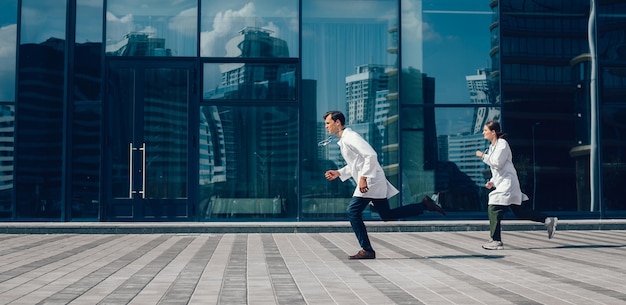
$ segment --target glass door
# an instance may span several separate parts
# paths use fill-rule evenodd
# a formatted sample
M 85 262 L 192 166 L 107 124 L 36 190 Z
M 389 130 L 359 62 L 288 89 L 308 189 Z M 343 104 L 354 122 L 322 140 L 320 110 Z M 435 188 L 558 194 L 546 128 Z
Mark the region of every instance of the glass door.
M 126 62 L 108 64 L 108 93 L 107 102 L 110 126 L 106 150 L 110 166 L 107 166 L 110 198 L 106 201 L 105 218 L 112 220 L 187 220 L 192 217 L 189 195 L 190 175 L 190 149 L 189 116 L 193 70 L 191 66 L 186 64 L 169 65 L 165 68 L 147 64 L 130 64 Z

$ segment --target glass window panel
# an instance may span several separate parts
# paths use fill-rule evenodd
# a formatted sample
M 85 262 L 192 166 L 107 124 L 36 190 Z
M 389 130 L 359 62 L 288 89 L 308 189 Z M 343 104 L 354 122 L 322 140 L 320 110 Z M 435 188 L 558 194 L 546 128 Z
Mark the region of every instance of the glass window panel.
M 145 147 L 145 183 L 143 187 L 147 199 L 164 198 L 186 198 L 188 185 L 187 179 L 188 175 L 187 169 L 188 151 L 188 126 L 189 100 L 188 93 L 190 85 L 189 72 L 185 69 L 175 69 L 162 68 L 158 69 L 146 69 L 144 73 L 143 95 L 143 120 L 141 128 Z
M 588 15 L 580 12 L 589 12 L 589 3 L 584 1 L 554 2 L 554 6 L 549 8 L 537 3 L 525 3 L 518 1 L 499 1 L 498 5 L 500 9 L 503 45 L 512 45 L 508 41 L 523 40 L 527 46 L 525 53 L 502 47 L 500 51 L 502 60 L 501 70 L 506 77 L 501 78 L 504 109 L 502 122 L 506 132 L 508 133 L 523 191 L 527 193 L 538 210 L 563 211 L 575 211 L 577 207 L 574 189 L 576 179 L 574 161 L 571 155 L 578 145 L 588 142 L 587 108 L 588 86 L 585 81 L 578 83 L 581 78 L 574 73 L 582 68 L 576 62 L 582 61 L 589 53 L 587 38 Z M 560 135 L 552 138 L 546 134 Z
M 316 84 L 317 110 L 314 117 L 321 122 L 321 116 L 327 111 L 333 109 L 347 112 L 348 106 L 346 84 L 355 78 L 367 76 L 369 67 L 377 70 L 381 67 L 392 69 L 397 68 L 397 1 L 384 0 L 376 1 L 342 1 L 325 0 L 321 1 L 304 1 L 303 6 L 303 32 L 302 37 L 303 51 L 302 74 L 304 79 L 314 80 Z M 388 81 L 385 88 L 397 93 L 397 81 Z M 379 78 L 389 77 L 377 72 Z M 370 94 L 369 98 L 374 99 L 376 95 Z M 382 84 L 375 87 L 367 87 L 374 90 Z M 372 122 L 374 113 L 370 113 Z M 348 122 L 352 119 L 346 115 Z
M 403 1 L 402 46 L 402 64 L 400 101 L 402 196 L 402 202 L 418 202 L 423 196 L 438 192 L 445 208 L 451 211 L 481 211 L 485 206 L 486 198 L 484 170 L 488 168 L 475 157 L 475 151 L 486 147 L 481 130 L 486 120 L 500 120 L 500 108 L 491 106 L 478 107 L 478 105 L 499 103 L 499 62 L 497 54 L 491 57 L 490 52 L 498 42 L 498 37 L 491 35 L 499 30 L 490 30 L 493 20 L 493 14 L 488 5 L 482 8 L 468 2 L 426 1 Z M 471 104 L 475 107 L 432 107 L 445 104 Z
M 107 4 L 106 19 L 106 54 L 110 56 L 196 56 L 197 52 L 197 0 L 182 0 L 178 1 L 164 0 L 141 1 L 109 0 Z
M 601 69 L 599 74 L 601 81 L 600 86 L 602 95 L 600 100 L 602 104 L 617 103 L 615 104 L 625 103 L 626 89 L 626 40 L 624 36 L 623 26 L 626 21 L 626 14 L 610 13 L 611 12 L 624 12 L 626 9 L 626 3 L 618 3 L 617 2 L 598 6 L 603 13 L 599 14 L 598 23 L 598 29 L 599 33 L 598 37 L 597 50 L 598 58 Z
M 100 182 L 101 138 L 102 110 L 102 95 L 100 83 L 101 72 L 102 24 L 102 18 L 103 1 L 77 0 L 77 15 L 74 74 L 72 137 L 72 186 L 71 215 L 72 219 L 95 219 L 99 216 Z
M 23 0 L 21 12 L 22 16 L 21 23 L 20 44 L 37 44 L 45 42 L 49 44 L 62 42 L 65 38 L 66 18 L 66 10 L 67 6 L 66 1 L 51 1 Z
M 362 1 L 341 1 L 324 0 L 303 2 L 302 15 L 302 63 L 303 119 L 307 122 L 303 142 L 316 143 L 328 137 L 324 127 L 323 114 L 330 110 L 340 110 L 345 114 L 347 126 L 360 133 L 378 153 L 379 160 L 392 184 L 397 186 L 399 182 L 398 163 L 398 32 L 398 2 L 394 0 Z M 302 172 L 303 185 L 314 185 L 302 191 L 302 212 L 304 218 L 345 218 L 345 210 L 355 186 L 354 181 L 330 182 L 321 179 L 325 170 L 338 168 L 344 165 L 335 142 L 326 146 L 303 149 Z M 392 198 L 391 206 L 398 205 L 398 196 Z M 367 208 L 364 218 L 377 217 L 371 214 Z
M 449 1 L 425 0 L 421 12 L 417 1 L 408 1 L 416 4 L 412 15 L 420 24 L 416 34 L 404 33 L 406 22 L 403 18 L 403 70 L 410 66 L 435 79 L 435 104 L 465 104 L 476 103 L 469 93 L 467 83 L 472 78 L 482 75 L 489 76 L 494 69 L 491 64 L 490 52 L 492 45 L 490 31 L 493 13 L 486 2 L 484 6 L 477 6 L 475 2 L 467 1 Z M 423 51 L 415 51 L 414 46 L 405 42 L 417 39 L 422 40 Z M 494 103 L 496 97 L 490 97 L 486 99 Z M 423 54 L 423 58 L 413 58 Z M 423 61 L 423 66 L 417 64 Z M 487 76 L 485 81 L 491 81 Z
M 601 103 L 606 104 L 619 104 L 626 103 L 626 99 L 624 98 L 626 95 L 626 59 L 624 63 L 608 62 L 602 62 L 602 67 L 600 73 L 602 81 L 600 84 L 601 90 Z
M 39 218 L 44 219 L 61 218 L 63 211 L 63 184 L 64 118 L 65 30 L 65 1 L 45 1 L 27 0 L 22 2 L 21 36 L 22 40 L 19 49 L 19 78 L 16 111 L 19 115 L 16 120 L 16 138 L 20 140 L 15 145 L 16 167 L 15 171 L 16 189 L 17 217 L 24 219 Z
M 602 165 L 602 200 L 605 211 L 626 211 L 626 203 L 623 199 L 623 181 L 626 181 L 626 133 L 626 85 L 626 41 L 623 34 L 623 25 L 626 17 L 623 13 L 626 9 L 626 3 L 617 1 L 598 5 L 599 12 L 597 22 L 598 33 L 597 51 L 600 68 L 599 75 L 600 82 L 599 86 L 601 110 L 601 133 L 600 146 Z M 581 179 L 577 179 L 577 189 L 584 200 L 588 198 L 588 175 L 585 171 L 588 165 L 585 161 L 589 158 L 583 155 L 582 165 L 577 164 L 577 174 L 579 169 L 583 169 Z M 589 101 L 585 102 L 589 105 Z
M 16 61 L 17 13 L 17 0 L 0 1 L 0 106 L 0 146 L 0 218 L 8 218 L 12 216 L 12 202 L 14 183 L 13 173 L 14 165 L 14 143 L 15 109 L 15 77 Z
M 225 63 L 221 64 L 204 64 L 204 82 L 203 99 L 209 99 L 240 100 L 295 100 L 296 68 L 296 64 L 263 64 L 241 63 Z
M 103 5 L 104 0 L 76 0 L 76 35 L 75 39 L 76 43 L 101 43 L 103 35 L 102 31 L 103 29 Z
M 205 219 L 238 218 L 294 218 L 297 213 L 297 192 L 298 120 L 298 107 L 200 106 L 199 171 L 200 218 Z
M 261 1 L 239 0 L 224 1 L 202 0 L 200 47 L 201 56 L 206 57 L 278 57 L 282 58 L 299 56 L 298 40 L 299 36 L 298 19 L 298 0 L 265 0 Z
M 602 148 L 602 164 L 603 200 L 606 211 L 626 210 L 626 203 L 623 199 L 623 190 L 626 177 L 626 136 L 626 105 L 617 106 L 605 107 L 602 111 L 601 117 L 603 118 L 601 124 L 602 136 L 601 140 Z M 588 154 L 577 160 L 582 163 L 576 168 L 581 170 L 577 185 L 579 192 L 579 196 L 584 196 L 583 199 L 587 199 L 589 195 L 589 186 L 588 161 Z M 588 210 L 590 206 L 586 205 L 582 210 Z
M 404 109 L 408 116 L 413 114 L 423 116 L 424 123 L 423 128 L 402 129 L 402 146 L 403 200 L 414 202 L 434 191 L 440 193 L 440 201 L 447 211 L 483 211 L 486 207 L 487 190 L 483 187 L 489 175 L 489 169 L 481 160 L 475 157 L 476 150 L 484 150 L 489 146 L 482 134 L 482 128 L 486 119 L 500 119 L 500 109 L 493 107 L 448 107 L 442 108 L 418 107 Z M 419 109 L 424 109 L 422 114 Z

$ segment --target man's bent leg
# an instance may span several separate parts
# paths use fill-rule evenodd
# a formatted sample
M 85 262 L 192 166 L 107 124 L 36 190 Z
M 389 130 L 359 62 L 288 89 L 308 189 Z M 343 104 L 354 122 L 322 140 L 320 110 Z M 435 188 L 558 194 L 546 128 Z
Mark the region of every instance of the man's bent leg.
M 370 252 L 374 252 L 369 239 L 365 225 L 363 221 L 362 214 L 363 210 L 367 207 L 371 199 L 364 198 L 358 197 L 352 197 L 351 201 L 347 209 L 347 215 L 353 230 L 355 234 L 362 249 Z
M 390 210 L 388 199 L 377 199 L 372 201 L 374 210 L 379 213 L 382 220 L 386 221 L 390 221 L 395 220 L 417 216 L 422 214 L 424 210 L 424 204 L 422 203 L 404 205 Z

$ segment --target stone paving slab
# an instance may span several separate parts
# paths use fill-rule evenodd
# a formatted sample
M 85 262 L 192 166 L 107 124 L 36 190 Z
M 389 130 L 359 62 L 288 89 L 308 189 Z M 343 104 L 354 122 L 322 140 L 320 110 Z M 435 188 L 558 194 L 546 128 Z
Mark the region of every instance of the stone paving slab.
M 504 250 L 490 251 L 480 248 L 488 237 L 488 231 L 371 232 L 370 236 L 377 255 L 375 260 L 348 260 L 347 256 L 358 251 L 356 237 L 350 232 L 290 233 L 231 233 L 137 234 L 0 234 L 0 304 L 284 304 L 288 305 L 307 304 L 550 304 L 626 304 L 626 230 L 563 230 L 560 226 L 554 239 L 548 240 L 545 230 L 503 230 Z

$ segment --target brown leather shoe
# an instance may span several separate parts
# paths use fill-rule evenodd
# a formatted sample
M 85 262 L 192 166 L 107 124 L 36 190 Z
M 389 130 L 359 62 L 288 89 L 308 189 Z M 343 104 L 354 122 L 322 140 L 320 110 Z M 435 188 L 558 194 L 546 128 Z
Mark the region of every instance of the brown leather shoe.
M 446 216 L 446 214 L 442 207 L 440 206 L 431 199 L 430 197 L 426 196 L 425 196 L 422 201 L 422 202 L 424 205 L 426 210 L 431 211 L 438 212 L 444 216 Z
M 373 251 L 367 251 L 363 249 L 361 249 L 357 254 L 350 256 L 349 255 L 349 259 L 375 259 L 375 252 Z

